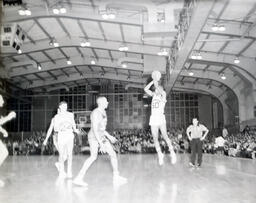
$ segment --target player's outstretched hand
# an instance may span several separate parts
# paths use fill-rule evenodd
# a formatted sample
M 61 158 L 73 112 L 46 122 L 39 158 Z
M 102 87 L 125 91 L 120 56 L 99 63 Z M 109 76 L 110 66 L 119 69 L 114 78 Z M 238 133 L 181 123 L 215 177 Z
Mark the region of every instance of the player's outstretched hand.
M 114 143 L 113 144 L 117 142 L 117 139 L 115 137 L 111 136 L 110 135 L 109 140 L 112 142 L 110 143 Z
M 106 148 L 102 142 L 100 145 L 100 149 L 99 150 L 102 154 L 106 153 Z
M 16 117 L 16 113 L 13 111 L 11 111 L 8 115 L 9 120 L 10 120 Z
M 3 131 L 5 132 L 1 132 L 3 133 L 3 137 L 8 137 L 8 132 L 7 131 Z
M 43 143 L 43 144 L 45 147 L 47 143 L 47 139 L 45 139 Z

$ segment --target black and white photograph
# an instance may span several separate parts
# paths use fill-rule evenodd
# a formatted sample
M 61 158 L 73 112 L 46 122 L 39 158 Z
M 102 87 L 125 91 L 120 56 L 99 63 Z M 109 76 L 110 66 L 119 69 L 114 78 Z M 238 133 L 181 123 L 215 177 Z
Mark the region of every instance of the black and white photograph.
M 256 203 L 256 0 L 250 0 L 48 0 L 1 0 L 0 5 L 0 138 L 0 203 L 181 203 Z

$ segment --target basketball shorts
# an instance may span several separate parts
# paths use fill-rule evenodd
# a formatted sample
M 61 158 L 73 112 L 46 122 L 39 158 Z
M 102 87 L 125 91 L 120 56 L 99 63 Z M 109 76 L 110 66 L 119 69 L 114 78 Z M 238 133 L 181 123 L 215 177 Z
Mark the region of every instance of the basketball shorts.
M 160 125 L 166 124 L 166 122 L 165 115 L 163 114 L 161 115 L 151 115 L 150 118 L 149 125 L 152 126 L 162 126 Z

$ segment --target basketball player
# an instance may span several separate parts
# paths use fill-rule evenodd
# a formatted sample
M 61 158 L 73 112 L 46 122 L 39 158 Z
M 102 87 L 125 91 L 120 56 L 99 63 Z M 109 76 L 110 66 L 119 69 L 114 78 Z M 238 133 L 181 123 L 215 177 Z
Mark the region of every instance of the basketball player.
M 0 117 L 0 133 L 2 133 L 4 137 L 8 137 L 8 132 L 1 126 L 12 119 L 16 117 L 16 113 L 12 111 L 8 115 L 4 117 Z M 8 155 L 8 151 L 6 147 L 2 142 L 0 139 L 0 167 Z M 3 107 L 4 103 L 4 101 L 2 95 L 0 95 L 0 107 Z M 5 181 L 0 180 L 0 187 L 3 187 L 5 183 L 3 182 Z
M 63 178 L 67 177 L 68 178 L 72 178 L 72 158 L 73 154 L 74 136 L 73 132 L 78 133 L 79 133 L 77 129 L 76 130 L 76 126 L 73 113 L 67 111 L 67 104 L 65 101 L 61 101 L 59 105 L 59 111 L 53 118 L 47 133 L 46 139 L 45 139 L 44 143 L 45 145 L 49 137 L 53 130 L 58 133 L 57 145 L 59 153 L 59 161 L 56 165 L 59 171 L 59 177 Z M 64 169 L 64 164 L 67 159 L 67 175 Z
M 192 119 L 192 125 L 189 126 L 186 131 L 187 136 L 190 141 L 191 147 L 191 160 L 189 164 L 193 167 L 198 166 L 196 167 L 200 167 L 202 163 L 202 151 L 203 141 L 207 135 L 209 131 L 205 126 L 199 123 L 198 118 L 196 118 L 196 117 Z M 198 156 L 198 161 L 197 159 L 198 164 L 196 165 L 195 165 L 196 155 Z
M 97 103 L 98 107 L 92 111 L 92 112 L 90 116 L 91 120 L 91 128 L 88 134 L 88 139 L 90 147 L 90 156 L 85 162 L 80 171 L 74 180 L 73 183 L 80 186 L 85 186 L 86 188 L 87 184 L 83 180 L 85 174 L 89 168 L 97 158 L 98 152 L 99 149 L 101 153 L 107 153 L 110 157 L 110 159 L 113 171 L 113 184 L 116 185 L 121 185 L 126 183 L 127 179 L 119 175 L 117 157 L 116 153 L 113 148 L 111 144 L 111 143 L 115 143 L 117 140 L 106 131 L 107 119 L 106 111 L 105 110 L 108 106 L 108 102 L 106 98 L 104 97 L 100 97 L 98 98 L 97 99 Z
M 158 84 L 159 81 L 161 77 L 161 73 L 158 71 L 153 71 L 152 75 L 153 81 L 150 82 L 144 89 L 144 90 L 148 95 L 152 97 L 151 108 L 151 113 L 149 125 L 151 126 L 151 130 L 153 137 L 155 148 L 158 155 L 158 161 L 160 166 L 163 165 L 164 161 L 164 154 L 162 153 L 158 138 L 159 136 L 159 131 L 160 129 L 162 135 L 168 146 L 170 152 L 171 160 L 172 164 L 175 164 L 177 159 L 171 141 L 167 135 L 166 122 L 164 111 L 166 100 L 166 93 L 163 88 L 163 87 Z M 153 84 L 155 88 L 155 91 L 151 91 L 150 88 Z

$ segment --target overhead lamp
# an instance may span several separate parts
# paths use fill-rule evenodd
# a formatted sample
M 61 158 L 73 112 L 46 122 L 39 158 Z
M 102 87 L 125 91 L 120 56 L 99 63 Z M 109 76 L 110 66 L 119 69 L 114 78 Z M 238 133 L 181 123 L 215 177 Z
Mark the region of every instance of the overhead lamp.
M 112 10 L 103 10 L 102 12 L 101 10 L 101 15 L 104 20 L 111 19 L 115 19 L 116 17 L 116 12 L 115 12 Z
M 59 12 L 63 14 L 67 12 L 66 8 L 65 7 L 61 7 L 59 10 Z
M 84 41 L 86 42 L 82 42 L 80 43 L 81 47 L 87 47 L 91 46 L 91 43 L 88 41 Z
M 68 66 L 69 65 L 73 64 L 72 63 L 72 62 L 69 58 L 67 61 Z
M 159 51 L 161 52 L 158 52 L 158 55 L 161 56 L 167 56 L 168 54 L 168 53 L 167 49 L 164 48 Z
M 128 51 L 129 48 L 126 46 L 125 45 L 121 45 L 118 49 L 120 50 L 118 51 Z
M 234 60 L 235 65 L 236 64 L 240 63 L 240 61 L 238 57 L 237 56 Z
M 223 24 L 219 25 L 215 23 L 212 27 L 211 29 L 213 29 L 211 30 L 216 32 L 217 31 L 221 31 L 222 32 L 226 30 L 226 28 Z
M 116 17 L 115 13 L 109 13 L 108 16 L 109 19 L 115 19 Z
M 94 65 L 96 64 L 95 60 L 91 60 L 91 64 Z
M 41 70 L 42 68 L 40 64 L 37 65 L 38 70 Z
M 25 10 L 25 15 L 30 16 L 32 14 L 30 10 L 28 9 Z
M 202 59 L 202 57 L 200 53 L 200 51 L 197 55 L 197 59 L 200 59 L 198 60 Z
M 196 59 L 201 60 L 202 58 L 202 56 L 200 52 L 196 52 L 197 53 L 193 53 L 191 56 L 191 59 Z
M 25 10 L 21 9 L 18 10 L 19 15 L 24 16 L 22 15 L 26 15 L 25 12 Z
M 226 76 L 223 74 L 221 74 L 221 79 L 224 80 L 226 79 Z
M 191 55 L 191 59 L 197 59 L 196 55 Z
M 57 42 L 53 42 L 53 46 L 55 47 L 59 47 L 59 43 Z
M 218 31 L 218 29 L 219 29 L 217 24 L 214 24 L 211 29 L 213 30 L 211 31 Z
M 223 25 L 219 25 L 218 30 L 221 31 L 225 31 L 226 29 L 227 28 Z
M 54 14 L 59 14 L 60 13 L 59 9 L 55 8 L 52 9 L 54 10 L 52 10 Z
M 108 14 L 107 13 L 103 13 L 102 16 L 102 18 L 106 20 L 107 18 L 108 20 Z
M 192 72 L 193 71 L 189 72 L 189 76 L 193 76 L 195 74 Z
M 24 16 L 24 15 L 29 16 L 33 13 L 27 8 L 23 8 L 25 9 L 19 9 L 18 11 L 19 15 Z
M 127 64 L 125 63 L 123 63 L 121 64 L 122 68 L 127 68 Z

